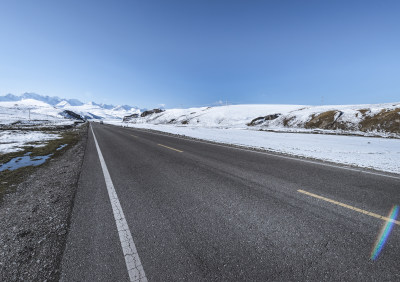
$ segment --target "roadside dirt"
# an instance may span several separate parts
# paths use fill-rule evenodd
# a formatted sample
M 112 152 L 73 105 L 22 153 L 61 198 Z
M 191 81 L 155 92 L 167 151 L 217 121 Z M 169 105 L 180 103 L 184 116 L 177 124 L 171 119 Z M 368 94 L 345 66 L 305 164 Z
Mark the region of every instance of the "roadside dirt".
M 58 281 L 60 263 L 65 244 L 71 211 L 86 145 L 88 126 L 82 126 L 79 130 L 79 138 L 75 145 L 68 147 L 63 154 L 55 155 L 51 160 L 39 167 L 29 172 L 29 176 L 24 176 L 25 180 L 12 189 L 12 191 L 4 195 L 0 204 L 0 281 Z

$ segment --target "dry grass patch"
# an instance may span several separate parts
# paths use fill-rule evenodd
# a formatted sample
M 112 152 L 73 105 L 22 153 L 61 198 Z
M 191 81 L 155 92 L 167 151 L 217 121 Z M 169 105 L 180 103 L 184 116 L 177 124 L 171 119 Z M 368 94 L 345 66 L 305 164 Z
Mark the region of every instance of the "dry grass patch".
M 359 109 L 358 111 L 364 116 L 364 115 L 371 110 L 368 109 Z
M 360 130 L 365 131 L 380 131 L 392 133 L 400 133 L 400 108 L 390 110 L 383 110 L 377 114 L 371 117 L 367 116 L 360 124 L 361 126 Z
M 297 117 L 293 116 L 289 118 L 284 118 L 282 122 L 285 127 L 287 127 L 291 121 L 295 119 Z
M 337 111 L 334 110 L 330 111 L 324 112 L 315 116 L 313 115 L 311 119 L 305 124 L 305 128 L 309 129 L 312 128 L 330 129 L 332 128 L 335 121 L 335 115 L 339 112 Z

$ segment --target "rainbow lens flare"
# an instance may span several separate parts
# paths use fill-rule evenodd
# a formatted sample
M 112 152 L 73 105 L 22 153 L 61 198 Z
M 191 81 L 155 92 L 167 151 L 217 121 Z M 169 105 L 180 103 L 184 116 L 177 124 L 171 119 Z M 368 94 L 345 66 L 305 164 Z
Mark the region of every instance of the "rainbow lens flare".
M 389 221 L 388 219 L 382 228 L 382 229 L 379 235 L 372 251 L 370 259 L 372 260 L 376 260 L 383 248 L 395 223 L 394 220 L 396 220 L 397 216 L 399 212 L 399 205 L 394 205 L 389 214 Z

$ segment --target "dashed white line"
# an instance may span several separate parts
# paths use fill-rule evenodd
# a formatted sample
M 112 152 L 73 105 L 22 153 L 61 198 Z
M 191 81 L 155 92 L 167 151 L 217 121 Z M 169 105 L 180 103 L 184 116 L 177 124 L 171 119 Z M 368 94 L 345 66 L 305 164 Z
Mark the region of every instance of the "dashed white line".
M 99 146 L 95 134 L 91 125 L 91 130 L 93 135 L 96 146 L 102 169 L 112 208 L 114 217 L 115 219 L 119 237 L 124 256 L 127 269 L 129 275 L 130 281 L 139 281 L 148 282 L 142 265 L 135 245 L 129 228 L 112 181 L 104 159 Z

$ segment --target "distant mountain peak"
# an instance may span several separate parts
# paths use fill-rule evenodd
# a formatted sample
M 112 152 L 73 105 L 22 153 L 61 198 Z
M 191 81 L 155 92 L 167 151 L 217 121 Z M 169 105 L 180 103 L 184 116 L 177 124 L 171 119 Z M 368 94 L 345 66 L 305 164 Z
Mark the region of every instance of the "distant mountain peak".
M 69 100 L 64 100 L 66 101 L 72 106 L 80 106 L 84 104 L 85 103 L 83 103 L 77 99 L 67 99 Z
M 65 100 L 63 100 L 56 105 L 55 106 L 55 107 L 60 108 L 71 106 L 72 105 Z
M 128 105 L 119 105 L 112 108 L 115 110 L 122 109 L 126 111 L 129 111 L 134 109 L 135 110 L 139 109 L 137 107 L 133 107 Z

